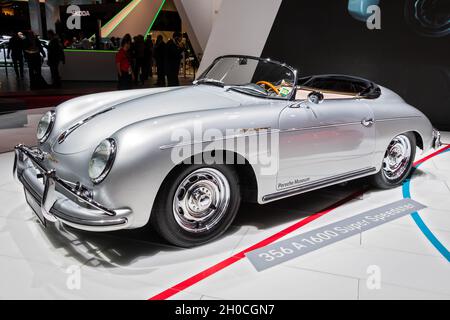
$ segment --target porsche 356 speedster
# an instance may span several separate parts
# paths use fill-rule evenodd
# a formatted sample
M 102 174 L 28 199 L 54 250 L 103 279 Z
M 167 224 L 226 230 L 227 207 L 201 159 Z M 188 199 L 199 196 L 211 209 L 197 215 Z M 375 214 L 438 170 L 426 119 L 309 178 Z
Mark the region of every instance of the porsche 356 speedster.
M 65 102 L 43 116 L 37 127 L 38 146 L 17 145 L 15 149 L 14 174 L 23 185 L 27 202 L 44 224 L 58 221 L 75 228 L 92 231 L 104 231 L 139 228 L 149 223 L 170 243 L 184 247 L 199 245 L 217 238 L 229 227 L 238 211 L 241 201 L 252 201 L 262 204 L 357 178 L 368 177 L 376 187 L 387 188 L 399 186 L 410 172 L 417 147 L 425 151 L 440 144 L 440 136 L 425 115 L 407 103 L 392 91 L 362 78 L 340 75 L 300 76 L 292 66 L 272 60 L 238 55 L 218 57 L 191 86 L 143 89 L 100 93 L 83 96 Z

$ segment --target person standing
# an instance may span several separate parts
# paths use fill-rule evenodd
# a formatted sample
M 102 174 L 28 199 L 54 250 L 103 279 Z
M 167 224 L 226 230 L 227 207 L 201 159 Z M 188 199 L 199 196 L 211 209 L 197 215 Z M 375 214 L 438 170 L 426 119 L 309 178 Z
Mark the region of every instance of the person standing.
M 144 37 L 141 35 L 139 35 L 134 38 L 134 59 L 135 57 L 134 66 L 135 83 L 136 85 L 140 79 L 141 84 L 145 83 L 144 82 L 144 77 L 145 73 L 144 69 L 145 49 Z
M 81 48 L 85 50 L 91 50 L 92 48 L 92 44 L 90 40 L 89 40 L 82 32 L 80 36 L 81 42 Z
M 168 86 L 179 86 L 179 80 L 178 76 L 179 72 L 182 55 L 183 51 L 184 51 L 184 47 L 182 43 L 182 38 L 181 33 L 177 32 L 173 32 L 173 39 L 171 39 L 166 43 L 167 49 L 167 63 L 168 71 L 167 69 Z
M 131 43 L 131 39 L 124 37 L 121 42 L 121 47 L 117 53 L 115 58 L 118 75 L 118 90 L 124 90 L 132 88 L 132 81 L 133 79 L 132 74 L 132 70 L 128 52 L 130 49 Z
M 24 42 L 24 51 L 29 71 L 30 83 L 30 89 L 37 89 L 44 88 L 48 86 L 44 79 L 43 79 L 41 71 L 42 61 L 41 54 L 44 59 L 46 56 L 45 51 L 44 51 L 40 41 L 33 31 L 29 30 L 26 35 Z
M 144 81 L 147 80 L 153 76 L 152 68 L 153 64 L 153 40 L 151 36 L 149 34 L 145 40 L 145 44 L 144 49 L 145 47 L 144 54 L 144 66 L 143 68 L 144 72 L 144 76 L 143 74 Z
M 157 85 L 160 86 L 166 86 L 166 82 L 165 78 L 166 74 L 165 70 L 166 58 L 166 45 L 163 39 L 162 35 L 158 35 L 155 45 L 154 52 L 156 62 L 157 70 Z
M 9 40 L 7 53 L 7 57 L 8 59 L 12 58 L 14 69 L 16 76 L 17 79 L 23 79 L 24 75 L 23 49 L 23 41 L 19 35 L 20 34 L 15 32 L 11 38 Z
M 52 80 L 52 85 L 55 87 L 61 87 L 61 80 L 59 72 L 59 63 L 61 62 L 65 65 L 65 56 L 64 52 L 63 47 L 58 36 L 57 36 L 53 30 L 49 30 L 48 33 L 49 40 L 48 49 L 48 59 L 47 63 L 50 68 Z

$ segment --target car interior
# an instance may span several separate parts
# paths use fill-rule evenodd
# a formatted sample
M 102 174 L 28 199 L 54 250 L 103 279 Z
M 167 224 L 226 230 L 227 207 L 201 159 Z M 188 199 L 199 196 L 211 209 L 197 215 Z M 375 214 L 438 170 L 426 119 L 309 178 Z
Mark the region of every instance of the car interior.
M 368 80 L 362 78 L 342 75 L 315 75 L 299 78 L 297 83 L 296 100 L 305 100 L 311 92 L 319 92 L 323 95 L 324 99 L 352 99 L 356 98 L 375 99 L 381 95 L 381 91 L 378 85 Z

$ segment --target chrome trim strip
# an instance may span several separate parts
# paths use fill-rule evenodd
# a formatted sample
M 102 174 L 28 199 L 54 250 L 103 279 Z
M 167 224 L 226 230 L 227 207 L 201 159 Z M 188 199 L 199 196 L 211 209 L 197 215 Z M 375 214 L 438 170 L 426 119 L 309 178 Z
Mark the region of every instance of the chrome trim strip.
M 94 220 L 82 219 L 70 216 L 70 217 L 63 214 L 63 213 L 56 210 L 52 210 L 52 214 L 58 219 L 65 223 L 65 224 L 72 225 L 76 227 L 80 225 L 84 226 L 97 227 L 101 227 L 116 226 L 126 224 L 128 221 L 128 219 L 124 217 L 108 220 Z
M 334 124 L 319 126 L 308 127 L 302 128 L 298 128 L 282 129 L 279 131 L 283 133 L 285 132 L 289 132 L 306 130 L 317 129 L 329 128 L 342 126 L 355 125 L 359 125 L 363 123 L 361 121 L 357 122 L 350 122 L 344 123 Z M 373 120 L 375 119 L 363 119 L 366 120 L 371 120 L 375 122 L 393 121 L 398 120 L 407 120 L 413 118 L 421 118 L 418 116 L 410 116 L 408 117 L 402 117 L 392 118 Z
M 256 131 L 257 132 L 247 134 L 247 133 L 232 135 L 231 135 L 216 139 L 212 139 L 208 140 L 198 141 L 179 143 L 168 144 L 166 145 L 162 145 L 158 148 L 161 150 L 170 149 L 176 147 L 182 147 L 197 144 L 209 143 L 212 142 L 238 138 L 248 137 L 265 134 L 279 133 L 281 131 L 278 129 L 269 129 L 264 132 Z M 251 127 L 248 131 L 253 131 Z
M 307 130 L 319 129 L 337 127 L 341 126 L 356 125 L 361 125 L 361 122 L 359 121 L 355 121 L 357 122 L 351 122 L 335 124 L 326 125 L 320 126 L 316 126 L 301 128 L 297 128 L 281 129 L 280 131 L 281 133 L 290 132 L 300 131 Z
M 420 116 L 408 116 L 404 117 L 398 117 L 390 118 L 380 119 L 376 119 L 375 122 L 393 121 L 398 120 L 407 120 L 415 118 L 420 118 Z
M 318 129 L 329 128 L 352 125 L 361 125 L 361 121 L 355 121 L 357 122 L 352 122 L 326 125 L 322 126 L 317 126 L 302 128 L 277 129 L 271 129 L 264 132 L 259 132 L 248 134 L 238 134 L 230 136 L 226 136 L 222 138 L 218 139 L 213 139 L 209 140 L 199 141 L 180 143 L 169 144 L 160 146 L 159 149 L 162 150 L 168 149 L 176 147 L 182 147 L 190 145 L 198 144 L 203 143 L 207 143 L 229 139 L 238 138 L 249 136 L 257 135 L 267 133 L 267 134 L 278 133 L 294 132 L 298 131 Z
M 68 129 L 63 132 L 59 135 L 57 140 L 58 144 L 59 144 L 63 143 L 68 136 L 74 131 L 78 128 L 94 118 L 98 116 L 113 110 L 116 107 L 110 107 L 106 109 L 96 113 L 82 120 L 81 120 L 73 125 Z
M 371 173 L 376 171 L 376 167 L 369 167 L 364 169 L 353 171 L 343 174 L 334 176 L 329 178 L 320 179 L 294 188 L 273 193 L 268 195 L 263 196 L 262 201 L 266 202 L 279 199 L 309 191 L 330 185 L 342 182 L 346 180 Z

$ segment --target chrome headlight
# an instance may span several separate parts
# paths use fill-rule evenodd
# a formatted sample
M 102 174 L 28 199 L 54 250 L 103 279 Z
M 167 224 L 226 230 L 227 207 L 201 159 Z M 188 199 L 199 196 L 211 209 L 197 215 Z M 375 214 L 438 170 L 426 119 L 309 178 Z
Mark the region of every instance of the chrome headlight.
M 108 174 L 113 164 L 115 158 L 116 150 L 116 143 L 114 139 L 109 138 L 102 141 L 96 148 L 93 153 L 89 162 L 89 176 L 92 180 L 96 184 L 101 182 Z
M 42 117 L 39 122 L 37 126 L 37 131 L 36 136 L 39 142 L 42 143 L 46 140 L 51 132 L 55 119 L 55 112 L 53 111 L 47 111 Z

